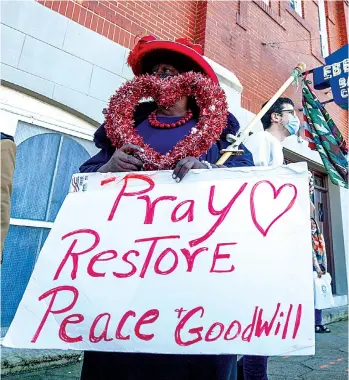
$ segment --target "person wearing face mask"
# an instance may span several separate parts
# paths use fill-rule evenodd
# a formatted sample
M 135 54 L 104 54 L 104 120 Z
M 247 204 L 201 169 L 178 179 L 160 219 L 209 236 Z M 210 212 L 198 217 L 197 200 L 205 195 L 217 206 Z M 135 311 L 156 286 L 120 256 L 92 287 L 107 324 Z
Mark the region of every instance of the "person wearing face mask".
M 284 164 L 284 157 L 282 143 L 286 138 L 297 134 L 300 127 L 300 122 L 295 112 L 293 100 L 285 97 L 279 97 L 276 101 L 261 119 L 264 130 L 251 135 L 244 143 L 248 150 L 252 153 L 255 166 L 280 166 Z M 262 356 L 256 356 L 244 355 L 238 362 L 238 380 L 268 380 L 267 371 L 268 357 Z M 310 184 L 309 189 L 311 194 L 314 185 Z M 312 210 L 314 209 L 310 201 Z
M 261 119 L 264 130 L 253 134 L 244 142 L 245 147 L 252 153 L 255 166 L 279 166 L 284 164 L 284 158 L 282 142 L 287 138 L 298 133 L 300 126 L 300 121 L 296 114 L 293 101 L 289 98 L 284 97 L 280 97 L 265 114 Z M 313 180 L 311 172 L 308 172 L 309 182 L 309 190 L 310 196 L 314 193 L 314 187 Z M 312 217 L 315 209 L 314 204 L 310 200 L 310 217 Z
M 300 122 L 295 112 L 293 100 L 287 98 L 279 98 L 266 113 L 261 119 L 264 130 L 253 134 L 246 140 L 245 145 L 251 152 L 256 166 L 281 166 L 284 162 L 284 157 L 282 147 L 282 142 L 288 137 L 297 134 L 300 126 Z

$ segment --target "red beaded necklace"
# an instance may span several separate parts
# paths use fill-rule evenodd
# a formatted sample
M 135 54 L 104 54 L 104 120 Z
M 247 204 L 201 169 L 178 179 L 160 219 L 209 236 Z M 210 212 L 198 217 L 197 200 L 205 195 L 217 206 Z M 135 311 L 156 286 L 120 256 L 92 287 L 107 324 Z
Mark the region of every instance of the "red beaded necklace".
M 176 122 L 172 123 L 162 123 L 157 120 L 156 110 L 151 113 L 148 117 L 149 124 L 153 127 L 156 128 L 166 129 L 167 128 L 175 128 L 183 125 L 192 119 L 193 115 L 191 110 L 189 109 L 183 117 Z

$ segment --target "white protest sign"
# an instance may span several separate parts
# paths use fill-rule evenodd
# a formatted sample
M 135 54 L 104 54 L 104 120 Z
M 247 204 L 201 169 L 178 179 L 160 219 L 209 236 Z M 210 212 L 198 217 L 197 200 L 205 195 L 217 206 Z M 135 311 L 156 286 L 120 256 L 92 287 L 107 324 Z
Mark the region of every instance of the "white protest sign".
M 125 174 L 91 174 L 74 176 L 72 183 L 72 192 L 67 196 L 41 253 L 14 319 L 3 342 L 8 347 L 186 354 L 308 355 L 314 353 L 312 254 L 309 213 L 308 176 L 306 163 L 277 168 L 246 168 L 191 171 L 181 184 L 175 183 L 169 171 Z

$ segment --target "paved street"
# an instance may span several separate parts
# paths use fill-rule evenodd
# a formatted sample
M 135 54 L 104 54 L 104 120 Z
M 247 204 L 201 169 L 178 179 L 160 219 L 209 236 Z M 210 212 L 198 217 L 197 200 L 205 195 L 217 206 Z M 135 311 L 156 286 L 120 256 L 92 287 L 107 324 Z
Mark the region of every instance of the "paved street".
M 283 357 L 271 358 L 269 361 L 269 380 L 293 380 L 297 379 L 314 380 L 348 380 L 348 337 L 347 320 L 329 325 L 332 331 L 332 334 L 316 334 L 316 356 L 290 357 Z M 81 363 L 63 367 L 38 371 L 19 375 L 11 375 L 2 377 L 6 380 L 74 380 L 78 380 L 80 377 Z

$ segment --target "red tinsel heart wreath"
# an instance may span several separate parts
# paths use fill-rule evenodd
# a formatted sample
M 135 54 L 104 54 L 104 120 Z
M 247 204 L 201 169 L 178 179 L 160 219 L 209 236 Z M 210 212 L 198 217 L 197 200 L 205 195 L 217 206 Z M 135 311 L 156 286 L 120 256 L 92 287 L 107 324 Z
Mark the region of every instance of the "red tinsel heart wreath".
M 224 91 L 201 73 L 188 72 L 181 75 L 164 79 L 146 74 L 136 77 L 122 86 L 110 100 L 109 106 L 105 113 L 106 117 L 105 127 L 107 135 L 115 147 L 119 148 L 125 144 L 129 143 L 137 145 L 144 149 L 144 153 L 139 153 L 139 157 L 144 163 L 144 170 L 162 170 L 173 169 L 179 160 L 189 156 L 198 158 L 210 148 L 219 138 L 227 122 L 227 103 Z M 195 127 L 191 130 L 190 134 L 177 143 L 171 151 L 164 155 L 157 152 L 144 142 L 134 126 L 133 116 L 136 106 L 142 98 L 153 98 L 157 104 L 168 108 L 185 95 L 194 97 L 199 108 L 199 119 Z

